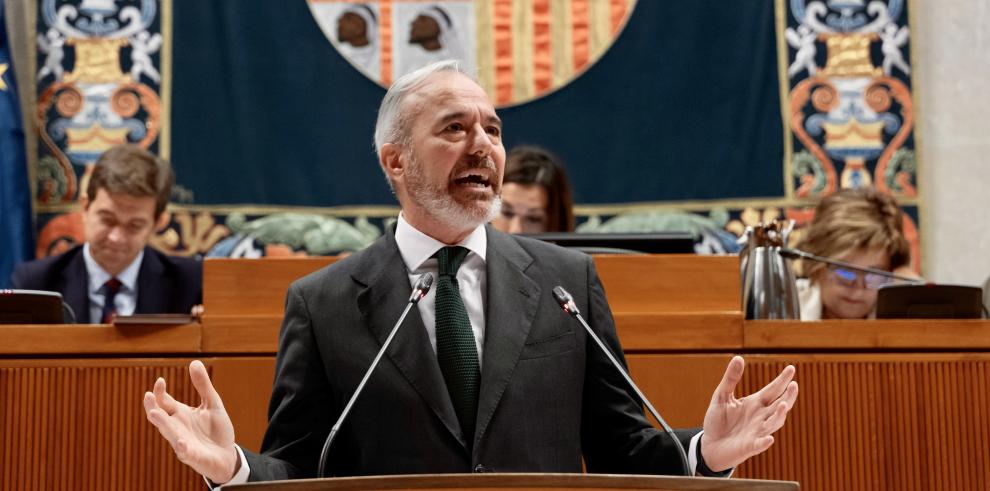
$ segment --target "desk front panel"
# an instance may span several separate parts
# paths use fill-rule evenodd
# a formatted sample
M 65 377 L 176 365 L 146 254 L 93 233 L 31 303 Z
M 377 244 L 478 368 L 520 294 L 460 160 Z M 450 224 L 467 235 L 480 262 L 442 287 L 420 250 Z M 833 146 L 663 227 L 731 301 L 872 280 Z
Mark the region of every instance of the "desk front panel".
M 797 480 L 806 490 L 963 489 L 990 489 L 990 353 L 979 347 L 969 351 L 933 350 L 918 346 L 891 348 L 864 347 L 848 353 L 849 339 L 837 344 L 829 328 L 816 351 L 803 334 L 799 350 L 692 348 L 663 342 L 683 327 L 660 325 L 652 336 L 644 330 L 635 335 L 637 348 L 627 356 L 635 379 L 674 427 L 700 426 L 710 396 L 733 352 L 746 354 L 747 370 L 737 394 L 749 394 L 771 380 L 787 362 L 797 365 L 801 396 L 772 450 L 745 463 L 735 474 L 740 477 Z M 235 424 L 238 442 L 251 449 L 259 449 L 264 430 L 274 365 L 274 347 L 257 354 L 184 353 L 188 340 L 178 334 L 191 328 L 180 326 L 155 333 L 162 354 L 105 353 L 106 326 L 93 326 L 93 346 L 79 340 L 85 331 L 74 333 L 74 354 L 0 354 L 0 489 L 202 489 L 202 481 L 176 460 L 167 444 L 145 418 L 140 399 L 159 375 L 167 378 L 170 389 L 181 401 L 199 402 L 188 378 L 187 364 L 194 357 L 205 360 Z M 879 339 L 869 334 L 871 323 L 852 326 L 864 340 Z M 141 350 L 152 350 L 147 337 L 136 335 Z M 0 353 L 8 345 L 0 328 Z M 981 326 L 968 326 L 969 335 Z M 806 325 L 811 332 L 818 324 Z

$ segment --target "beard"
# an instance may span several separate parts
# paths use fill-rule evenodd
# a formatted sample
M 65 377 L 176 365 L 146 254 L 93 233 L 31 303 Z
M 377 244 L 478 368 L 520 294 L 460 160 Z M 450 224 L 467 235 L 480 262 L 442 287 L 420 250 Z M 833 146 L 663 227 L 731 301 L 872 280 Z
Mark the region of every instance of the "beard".
M 410 152 L 410 161 L 406 171 L 406 190 L 411 201 L 420 208 L 434 221 L 456 230 L 468 230 L 491 221 L 497 216 L 501 208 L 501 198 L 493 182 L 494 197 L 486 203 L 479 200 L 473 200 L 468 203 L 462 203 L 456 200 L 449 191 L 450 181 L 443 185 L 430 182 L 423 172 L 423 164 Z M 491 170 L 494 179 L 500 181 L 500 176 L 496 176 L 496 166 L 489 156 L 474 162 L 470 162 L 466 165 L 457 165 L 454 174 L 464 168 L 487 168 Z

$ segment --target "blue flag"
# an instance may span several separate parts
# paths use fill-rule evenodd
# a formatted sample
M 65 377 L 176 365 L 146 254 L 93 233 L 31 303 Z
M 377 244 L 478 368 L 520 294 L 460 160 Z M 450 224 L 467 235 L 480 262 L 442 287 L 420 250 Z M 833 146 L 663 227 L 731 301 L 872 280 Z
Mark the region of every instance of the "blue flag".
M 9 279 L 15 264 L 30 259 L 33 240 L 30 196 L 24 140 L 21 116 L 4 17 L 4 4 L 0 1 L 0 288 L 9 287 Z

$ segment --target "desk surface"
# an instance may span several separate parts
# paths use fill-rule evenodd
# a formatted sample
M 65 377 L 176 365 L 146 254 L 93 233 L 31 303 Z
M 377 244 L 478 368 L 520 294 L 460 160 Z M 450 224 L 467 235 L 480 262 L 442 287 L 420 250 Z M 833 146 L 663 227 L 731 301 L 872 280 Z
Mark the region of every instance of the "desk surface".
M 726 351 L 744 353 L 787 351 L 796 352 L 812 352 L 990 351 L 990 320 L 877 320 L 861 321 L 837 320 L 806 322 L 784 321 L 744 321 L 738 313 L 728 312 L 696 313 L 615 314 L 618 332 L 625 351 L 630 353 Z M 147 325 L 118 326 L 101 324 L 81 325 L 0 325 L 0 355 L 175 354 L 203 355 L 246 354 L 250 353 L 272 355 L 276 352 L 280 318 L 272 315 L 258 316 L 206 316 L 202 322 L 175 326 Z

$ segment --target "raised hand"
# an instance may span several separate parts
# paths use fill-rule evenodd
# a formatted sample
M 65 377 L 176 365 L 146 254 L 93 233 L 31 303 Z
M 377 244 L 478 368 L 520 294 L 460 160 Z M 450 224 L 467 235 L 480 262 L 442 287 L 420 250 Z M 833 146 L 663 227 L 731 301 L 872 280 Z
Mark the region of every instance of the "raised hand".
M 704 433 L 701 440 L 701 452 L 707 466 L 714 471 L 722 471 L 736 466 L 747 459 L 768 449 L 775 442 L 772 434 L 784 425 L 787 413 L 793 406 L 798 394 L 798 385 L 794 378 L 795 368 L 789 365 L 771 382 L 757 392 L 741 399 L 735 398 L 734 391 L 743 374 L 745 364 L 742 357 L 736 356 L 729 363 L 722 379 L 715 391 L 704 420 Z
M 233 477 L 239 464 L 239 457 L 234 442 L 234 429 L 221 400 L 209 379 L 205 366 L 198 360 L 194 360 L 189 367 L 191 380 L 201 399 L 200 405 L 194 408 L 177 401 L 166 392 L 166 384 L 163 378 L 157 378 L 152 392 L 146 392 L 143 401 L 147 418 L 167 440 L 175 452 L 179 460 L 215 483 L 225 483 Z

